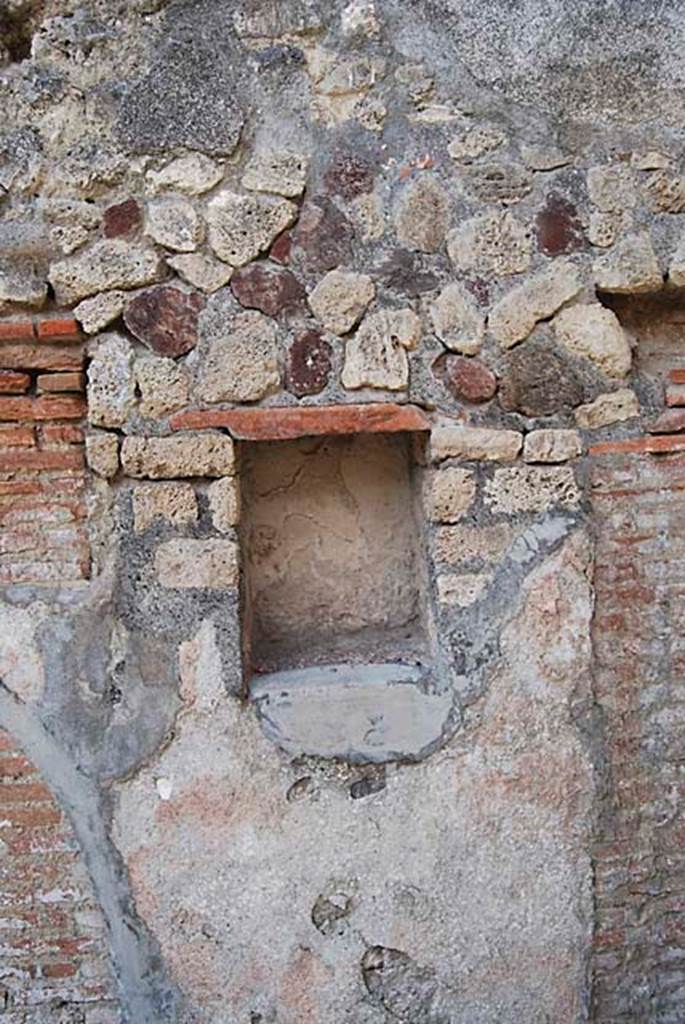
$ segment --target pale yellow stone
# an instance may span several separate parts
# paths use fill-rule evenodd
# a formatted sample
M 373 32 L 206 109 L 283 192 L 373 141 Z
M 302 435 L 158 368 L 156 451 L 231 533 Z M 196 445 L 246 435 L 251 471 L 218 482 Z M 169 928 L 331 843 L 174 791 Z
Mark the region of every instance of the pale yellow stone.
M 493 212 L 467 219 L 447 235 L 447 246 L 449 257 L 458 269 L 485 275 L 504 276 L 523 272 L 528 269 L 531 260 L 532 244 L 531 231 L 510 213 Z
M 521 450 L 523 439 L 522 433 L 516 431 L 451 425 L 436 426 L 431 432 L 429 446 L 429 455 L 432 462 L 439 462 L 449 458 L 458 458 L 489 461 L 513 461 Z
M 566 302 L 578 294 L 582 287 L 577 267 L 569 261 L 560 260 L 553 263 L 550 267 L 511 290 L 494 306 L 488 321 L 489 331 L 504 348 L 509 348 L 528 336 L 538 321 L 549 318 Z
M 371 278 L 366 275 L 344 270 L 334 269 L 324 276 L 309 295 L 309 304 L 315 316 L 325 328 L 335 334 L 344 334 L 351 330 L 360 320 L 375 295 L 375 287 Z
M 155 554 L 155 570 L 161 587 L 176 589 L 193 589 L 197 588 L 213 590 L 231 589 L 237 587 L 239 580 L 238 546 L 236 542 L 224 539 L 175 539 L 160 545 Z
M 454 573 L 437 576 L 438 597 L 440 604 L 446 606 L 467 607 L 473 604 L 482 597 L 492 580 L 492 575 L 484 573 L 470 573 L 458 574 Z
M 225 189 L 210 199 L 207 208 L 207 217 L 210 244 L 217 257 L 235 267 L 244 265 L 264 251 L 279 234 L 295 221 L 298 211 L 298 207 L 287 199 L 259 194 L 241 195 Z
M 415 348 L 420 338 L 421 330 L 420 320 L 413 310 L 407 308 L 398 310 L 381 310 L 366 317 L 356 332 L 346 344 L 345 359 L 342 374 L 342 385 L 347 389 L 357 389 L 363 387 L 393 390 L 402 390 L 409 385 L 409 364 L 406 350 Z
M 240 511 L 240 496 L 239 483 L 237 477 L 224 477 L 213 482 L 208 488 L 207 492 L 214 529 L 221 533 L 228 532 L 239 523 Z
M 510 515 L 521 513 L 537 513 L 547 511 L 555 507 L 564 508 L 575 508 L 580 500 L 580 494 L 572 469 L 567 466 L 556 466 L 544 467 L 528 465 L 498 469 L 491 480 L 485 482 L 484 491 L 486 505 L 495 513 L 502 513 Z
M 552 323 L 557 339 L 573 355 L 584 357 L 592 361 L 607 376 L 620 378 L 625 376 L 630 372 L 632 360 L 630 344 L 615 313 L 597 303 L 586 305 L 575 305 L 562 310 L 554 319 Z
M 451 467 L 431 472 L 428 479 L 427 501 L 429 518 L 433 521 L 447 523 L 456 522 L 464 516 L 471 506 L 476 494 L 476 478 L 474 472 L 464 469 Z
M 150 437 L 130 436 L 125 438 L 122 445 L 122 466 L 128 475 L 136 478 L 167 479 L 190 477 L 220 477 L 233 474 L 235 470 L 235 453 L 232 439 L 224 434 L 209 432 L 185 432 L 166 437 Z
M 395 215 L 395 226 L 398 239 L 409 248 L 425 252 L 436 252 L 443 244 L 449 224 L 449 207 L 447 193 L 437 179 L 424 175 L 413 180 L 405 186 L 399 200 Z
M 462 525 L 454 525 L 439 527 L 436 531 L 434 545 L 434 557 L 436 561 L 453 565 L 476 559 L 486 562 L 494 562 L 500 559 L 513 540 L 514 530 L 509 523 L 498 523 L 491 526 L 477 527 Z
M 683 236 L 680 241 L 674 253 L 670 263 L 668 276 L 670 283 L 678 287 L 685 287 L 685 236 Z
M 119 467 L 119 437 L 115 434 L 102 431 L 95 431 L 86 435 L 85 443 L 86 449 L 86 460 L 90 469 L 98 475 L 106 479 L 111 479 L 117 474 Z
M 192 485 L 186 483 L 171 482 L 142 484 L 133 487 L 132 502 L 135 532 L 143 532 L 158 521 L 178 527 L 182 527 L 196 521 L 198 516 L 197 500 Z
M 591 202 L 602 212 L 620 212 L 634 207 L 637 202 L 637 196 L 635 191 L 633 175 L 630 169 L 621 164 L 595 166 L 588 170 L 587 177 L 588 194 Z
M 526 436 L 524 441 L 523 460 L 530 463 L 560 463 L 576 457 L 581 453 L 582 443 L 578 431 L 571 429 L 542 429 L 529 432 Z
M 595 284 L 599 290 L 619 294 L 637 294 L 659 290 L 663 284 L 663 277 L 647 231 L 624 237 L 610 250 L 596 259 L 593 267 Z
M 579 406 L 575 411 L 575 416 L 578 426 L 585 429 L 596 429 L 633 418 L 639 416 L 640 412 L 638 400 L 636 394 L 630 388 L 624 388 L 613 392 L 601 395 L 593 402 Z
M 475 126 L 453 140 L 448 147 L 448 153 L 455 162 L 464 163 L 470 163 L 478 157 L 499 147 L 505 140 L 506 136 L 501 130 L 485 126 Z
M 485 319 L 474 298 L 461 283 L 452 283 L 443 288 L 430 307 L 430 316 L 436 336 L 451 350 L 466 355 L 473 355 L 479 353 L 483 342 Z
M 249 190 L 275 194 L 293 198 L 300 195 L 304 190 L 309 162 L 306 155 L 285 150 L 255 153 L 247 163 L 242 180 L 243 187 Z
M 188 401 L 188 376 L 185 368 L 169 358 L 150 355 L 139 358 L 134 365 L 134 373 L 141 397 L 139 408 L 140 413 L 143 417 L 156 419 L 161 418 L 186 405 Z

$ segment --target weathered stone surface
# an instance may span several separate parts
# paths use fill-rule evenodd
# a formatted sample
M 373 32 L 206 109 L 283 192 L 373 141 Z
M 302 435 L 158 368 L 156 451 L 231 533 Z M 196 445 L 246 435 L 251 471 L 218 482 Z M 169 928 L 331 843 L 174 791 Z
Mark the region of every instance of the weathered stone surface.
M 530 463 L 560 463 L 576 457 L 581 453 L 582 445 L 580 436 L 576 430 L 568 429 L 541 429 L 530 432 L 526 435 L 524 443 L 523 456 L 524 461 Z
M 81 325 L 86 334 L 94 334 L 101 330 L 122 314 L 126 299 L 126 293 L 119 291 L 111 291 L 96 295 L 79 303 L 74 310 L 74 315 Z
M 240 496 L 239 483 L 237 477 L 223 477 L 210 484 L 207 490 L 208 501 L 214 529 L 221 533 L 227 533 L 239 523 L 240 515 Z
M 290 270 L 260 262 L 235 269 L 231 278 L 231 290 L 240 304 L 247 308 L 257 309 L 272 317 L 300 312 L 304 309 L 306 298 L 306 291 L 301 283 Z
M 14 304 L 24 305 L 36 308 L 43 306 L 47 298 L 47 285 L 44 273 L 30 258 L 8 260 L 0 262 L 0 312 L 4 312 Z
M 612 213 L 593 212 L 590 217 L 588 228 L 588 239 L 593 246 L 601 248 L 607 248 L 613 244 L 622 227 L 624 218 L 620 214 Z
M 437 425 L 430 432 L 429 457 L 432 462 L 437 463 L 449 458 L 458 458 L 489 461 L 513 461 L 521 450 L 523 439 L 522 434 L 517 431 L 447 425 Z
M 175 287 L 163 285 L 138 294 L 129 301 L 124 311 L 124 321 L 131 332 L 141 341 L 158 354 L 168 356 L 177 356 L 187 353 L 196 346 L 198 338 L 198 317 L 205 304 L 204 297 L 196 292 L 183 291 Z
M 556 256 L 577 251 L 586 247 L 582 223 L 575 205 L 562 194 L 553 192 L 547 196 L 545 204 L 536 216 L 536 231 L 538 247 L 545 255 Z
M 430 315 L 435 333 L 450 350 L 472 356 L 481 350 L 483 340 L 485 319 L 472 295 L 459 283 L 454 282 L 444 287 L 430 307 Z
M 286 386 L 290 392 L 299 397 L 320 392 L 327 386 L 332 367 L 332 347 L 319 331 L 308 330 L 299 334 L 292 342 L 288 350 L 286 364 Z
M 132 492 L 132 505 L 135 531 L 141 533 L 160 522 L 176 527 L 183 527 L 196 522 L 198 515 L 197 501 L 192 485 L 185 483 L 165 482 L 135 485 Z
M 483 596 L 492 580 L 491 574 L 485 573 L 450 573 L 437 576 L 438 599 L 441 605 L 448 606 L 467 607 L 473 604 Z
M 239 580 L 238 557 L 238 545 L 234 541 L 222 539 L 179 539 L 166 542 L 158 547 L 155 556 L 155 569 L 160 585 L 165 588 L 223 590 L 237 587 Z
M 147 208 L 147 233 L 157 244 L 179 252 L 191 252 L 197 249 L 202 241 L 204 233 L 204 225 L 193 205 L 186 197 L 171 196 L 151 201 Z
M 532 170 L 545 172 L 560 168 L 572 162 L 572 156 L 568 153 L 563 152 L 559 147 L 553 144 L 534 144 L 521 146 L 522 161 Z
M 121 457 L 123 469 L 130 477 L 156 479 L 169 479 L 189 477 L 221 477 L 233 474 L 235 469 L 234 447 L 231 438 L 224 434 L 207 432 L 201 433 L 188 432 L 170 437 L 146 437 L 130 436 L 123 439 Z
M 379 267 L 379 277 L 386 287 L 407 297 L 414 298 L 419 296 L 428 291 L 434 291 L 441 283 L 439 277 L 431 271 L 422 269 L 422 262 L 416 254 L 404 249 L 396 249 L 390 253 L 389 258 Z
M 335 334 L 344 334 L 351 330 L 360 320 L 375 295 L 375 289 L 372 279 L 366 275 L 342 270 L 332 270 L 321 279 L 309 296 L 309 304 L 314 314 L 327 330 Z
M 436 522 L 450 523 L 459 521 L 470 508 L 476 495 L 476 475 L 470 470 L 449 467 L 431 472 L 428 478 L 427 489 L 427 504 L 429 518 Z
M 637 196 L 634 185 L 633 173 L 630 168 L 619 164 L 592 167 L 587 171 L 587 184 L 590 201 L 602 212 L 622 212 L 635 206 L 637 202 Z
M 334 153 L 324 175 L 324 181 L 328 194 L 337 195 L 350 202 L 360 199 L 372 193 L 374 186 L 374 173 L 373 168 L 368 159 L 353 150 L 341 149 Z
M 434 557 L 437 562 L 444 562 L 451 565 L 477 560 L 490 563 L 499 561 L 514 539 L 515 529 L 510 524 L 501 522 L 491 526 L 481 527 L 462 525 L 440 527 L 436 532 L 434 544 Z
M 342 211 L 326 197 L 319 196 L 306 200 L 302 206 L 297 223 L 291 234 L 291 258 L 299 261 L 311 273 L 323 272 L 349 262 L 352 256 L 352 242 L 354 238 L 354 227 Z
M 188 400 L 188 375 L 186 369 L 170 359 L 151 355 L 138 358 L 134 365 L 134 374 L 140 394 L 139 412 L 143 417 L 157 419 L 163 417 L 187 404 Z
M 208 254 L 198 252 L 168 257 L 166 262 L 188 283 L 206 293 L 211 293 L 225 286 L 230 280 L 233 273 L 232 267 Z
M 96 243 L 86 251 L 50 265 L 49 279 L 54 289 L 57 302 L 64 305 L 69 305 L 100 292 L 118 289 L 130 289 L 152 284 L 163 276 L 163 266 L 160 256 L 151 248 L 127 242 L 121 238 Z
M 495 395 L 497 388 L 497 380 L 493 372 L 483 363 L 478 359 L 452 355 L 444 355 L 439 357 L 433 365 L 434 373 L 440 378 L 451 393 L 459 400 L 474 403 L 480 403 L 488 401 Z
M 528 336 L 538 321 L 549 318 L 566 302 L 578 294 L 582 287 L 577 266 L 567 261 L 556 261 L 551 266 L 510 291 L 494 307 L 488 319 L 489 331 L 503 347 L 509 348 Z
M 28 705 L 38 704 L 44 694 L 46 678 L 45 666 L 39 643 L 39 631 L 48 616 L 48 606 L 40 601 L 35 601 L 26 607 L 13 607 L 8 604 L 0 604 L 0 672 L 3 684 L 18 701 Z M 10 784 L 18 770 L 25 774 L 27 767 L 23 760 L 18 762 L 9 760 L 5 774 L 5 785 Z M 7 737 L 7 733 L 3 731 L 3 737 Z
M 463 222 L 449 233 L 447 240 L 448 253 L 455 266 L 463 270 L 473 270 L 480 274 L 488 275 L 505 276 L 525 271 L 530 264 L 532 245 L 531 232 L 509 212 L 479 215 Z
M 202 153 L 192 153 L 174 160 L 158 171 L 151 170 L 147 172 L 145 180 L 149 190 L 154 194 L 167 190 L 178 191 L 190 195 L 199 195 L 208 191 L 218 184 L 223 175 L 222 168 L 214 161 Z
M 532 190 L 532 176 L 524 165 L 502 160 L 477 164 L 468 172 L 467 183 L 468 191 L 483 203 L 509 205 L 519 202 Z
M 223 333 L 213 332 L 201 366 L 198 387 L 199 395 L 204 402 L 232 401 L 254 401 L 278 388 L 281 382 L 278 362 L 277 329 L 273 321 L 258 312 L 249 311 L 235 316 L 224 325 Z
M 102 431 L 92 431 L 87 434 L 85 440 L 87 463 L 90 469 L 98 475 L 108 479 L 116 476 L 119 468 L 119 437 L 115 434 Z
M 111 205 L 105 209 L 103 216 L 103 232 L 106 238 L 129 238 L 135 235 L 142 225 L 142 211 L 139 203 L 133 197 L 119 203 Z
M 598 368 L 611 377 L 624 377 L 630 372 L 632 358 L 630 344 L 618 319 L 612 311 L 598 304 L 571 306 L 561 311 L 553 320 L 553 325 L 557 339 L 572 354 L 590 359 Z
M 304 190 L 308 167 L 308 158 L 302 153 L 275 150 L 267 152 L 258 152 L 253 155 L 246 165 L 242 180 L 243 187 L 249 190 L 274 194 L 292 198 L 299 196 Z
M 479 125 L 469 129 L 450 143 L 448 147 L 448 153 L 455 162 L 468 164 L 478 157 L 492 151 L 500 146 L 505 140 L 506 136 L 500 129 Z
M 367 387 L 392 390 L 401 390 L 407 387 L 409 380 L 409 368 L 407 350 L 415 348 L 418 343 L 421 331 L 419 319 L 411 309 L 383 310 L 366 317 L 354 336 L 346 344 L 345 361 L 342 373 L 342 385 L 348 389 Z
M 593 267 L 595 284 L 599 290 L 619 294 L 630 294 L 657 291 L 663 286 L 663 276 L 653 249 L 649 233 L 643 232 L 623 238 L 609 251 L 596 259 Z
M 623 388 L 616 391 L 601 395 L 593 402 L 579 406 L 575 411 L 576 421 L 579 427 L 587 429 L 596 429 L 633 418 L 639 416 L 640 412 L 638 400 L 634 391 L 629 388 Z
M 649 175 L 644 185 L 643 191 L 653 211 L 674 214 L 685 213 L 685 177 L 674 175 L 670 170 L 658 169 L 654 173 Z
M 505 410 L 520 412 L 527 416 L 546 416 L 570 410 L 581 403 L 585 397 L 585 385 L 567 356 L 547 343 L 546 339 L 533 337 L 512 352 L 508 357 L 501 373 L 499 389 L 499 402 Z
M 133 349 L 127 338 L 115 333 L 101 335 L 97 342 L 97 346 L 88 368 L 88 417 L 91 424 L 104 427 L 121 427 L 126 421 L 135 403 L 135 386 L 133 374 Z
M 484 489 L 485 502 L 493 513 L 503 513 L 509 515 L 524 513 L 537 513 L 547 511 L 553 508 L 575 508 L 580 500 L 580 494 L 572 469 L 567 466 L 539 467 L 528 465 L 519 467 L 510 467 L 497 470 L 491 480 L 485 482 Z
M 207 208 L 207 218 L 210 244 L 217 257 L 234 266 L 241 266 L 253 259 L 266 249 L 277 236 L 295 221 L 298 208 L 288 200 L 259 195 L 241 195 L 225 189 L 211 199 Z
M 395 226 L 398 239 L 409 248 L 425 252 L 436 252 L 444 242 L 449 224 L 449 207 L 447 193 L 441 184 L 434 178 L 424 175 L 410 182 L 404 189 L 400 197 L 395 214 Z
M 90 238 L 100 223 L 100 207 L 92 203 L 61 197 L 44 200 L 43 213 L 46 221 L 50 226 L 50 238 L 53 245 L 65 255 L 71 254 Z
M 685 287 L 685 237 L 682 237 L 673 255 L 669 266 L 668 277 L 670 283 L 678 287 Z

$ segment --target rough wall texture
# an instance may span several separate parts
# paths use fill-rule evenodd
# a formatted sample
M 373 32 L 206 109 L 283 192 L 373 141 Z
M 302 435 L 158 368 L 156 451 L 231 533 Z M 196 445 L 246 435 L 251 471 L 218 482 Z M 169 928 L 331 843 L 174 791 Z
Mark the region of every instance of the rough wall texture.
M 682 734 L 679 498 L 685 448 L 684 3 L 464 3 L 459 0 L 239 0 L 6 0 L 0 3 L 0 732 L 3 764 L 24 766 L 0 797 L 3 943 L 0 954 L 0 1012 L 13 1021 L 204 1024 L 675 1024 L 685 1017 L 682 832 Z M 263 639 L 275 623 L 297 657 L 271 658 Z M 66 905 L 45 906 L 45 879 L 53 876 Z M 80 940 L 87 923 L 88 941 L 64 955 L 47 941 Z M 346 452 L 323 472 L 312 453 Z M 30 829 L 34 793 L 46 822 Z

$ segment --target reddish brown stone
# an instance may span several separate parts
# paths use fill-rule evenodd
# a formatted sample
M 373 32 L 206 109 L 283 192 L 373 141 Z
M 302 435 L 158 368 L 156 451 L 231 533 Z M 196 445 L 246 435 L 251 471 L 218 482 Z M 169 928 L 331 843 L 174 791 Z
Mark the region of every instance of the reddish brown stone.
M 128 303 L 124 315 L 124 321 L 131 332 L 141 341 L 160 355 L 173 357 L 182 355 L 194 348 L 197 343 L 198 316 L 205 304 L 205 298 L 199 292 L 187 292 L 171 286 L 160 286 L 140 293 Z
M 294 395 L 301 396 L 319 393 L 327 385 L 331 369 L 332 350 L 330 345 L 317 330 L 308 330 L 297 337 L 293 342 L 288 353 L 286 372 L 286 386 Z
M 280 264 L 284 264 L 288 263 L 292 246 L 292 236 L 291 231 L 287 230 L 279 235 L 272 244 L 269 255 L 271 259 Z
M 240 304 L 247 308 L 255 308 L 274 318 L 280 314 L 287 315 L 303 309 L 306 301 L 306 292 L 303 286 L 290 271 L 281 267 L 275 267 L 263 262 L 249 264 L 234 271 L 230 283 L 231 290 Z
M 482 403 L 490 400 L 496 392 L 497 382 L 494 373 L 484 364 L 476 358 L 468 358 L 457 355 L 443 355 L 436 360 L 433 367 L 437 376 L 441 377 L 446 386 L 455 397 L 460 400 L 473 403 Z
M 680 369 L 676 368 L 670 370 L 668 374 L 668 378 L 671 384 L 680 385 L 685 384 L 685 369 Z
M 324 175 L 324 183 L 329 194 L 338 195 L 347 200 L 351 200 L 360 195 L 372 191 L 374 183 L 374 177 L 373 170 L 369 162 L 355 153 L 341 151 L 335 154 Z
M 175 430 L 221 427 L 228 429 L 235 438 L 242 440 L 281 440 L 307 436 L 355 434 L 360 433 L 421 431 L 430 430 L 430 421 L 424 412 L 416 406 L 391 403 L 371 403 L 342 405 L 275 408 L 265 408 L 192 411 L 178 413 L 170 418 L 170 426 Z
M 566 198 L 556 193 L 551 193 L 547 198 L 545 205 L 539 212 L 536 219 L 536 227 L 538 246 L 541 251 L 552 256 L 573 252 L 585 248 L 586 244 L 582 226 L 575 206 Z
M 326 197 L 315 197 L 303 204 L 298 222 L 292 230 L 292 247 L 291 260 L 295 258 L 310 272 L 319 272 L 333 269 L 343 263 L 349 262 L 352 256 L 352 244 L 354 237 L 354 229 L 347 217 Z
M 123 237 L 130 237 L 140 228 L 142 221 L 141 208 L 135 199 L 131 198 L 120 203 L 112 205 L 104 211 L 103 226 L 104 235 L 108 238 Z
M 488 284 L 484 279 L 477 277 L 478 278 L 468 279 L 463 282 L 466 287 L 476 299 L 481 306 L 488 306 L 490 301 L 490 292 Z

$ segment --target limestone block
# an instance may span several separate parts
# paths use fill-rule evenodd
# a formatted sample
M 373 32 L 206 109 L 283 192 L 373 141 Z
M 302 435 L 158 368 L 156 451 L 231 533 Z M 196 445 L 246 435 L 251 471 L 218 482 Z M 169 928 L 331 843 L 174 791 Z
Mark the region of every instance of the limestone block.
M 197 249 L 202 241 L 204 233 L 204 224 L 191 202 L 186 197 L 175 196 L 151 201 L 147 208 L 147 233 L 157 244 L 179 252 L 191 252 Z
M 502 513 L 510 515 L 521 513 L 537 513 L 546 511 L 552 508 L 575 508 L 581 499 L 572 468 L 565 466 L 541 467 L 529 465 L 517 467 L 509 467 L 497 470 L 492 479 L 486 482 L 484 489 L 486 505 L 495 513 Z
M 115 434 L 102 431 L 94 431 L 87 434 L 85 439 L 86 455 L 87 464 L 92 471 L 103 478 L 110 479 L 117 475 L 119 467 L 119 437 Z
M 243 187 L 252 191 L 271 193 L 291 198 L 301 195 L 304 189 L 308 167 L 308 159 L 305 154 L 286 151 L 277 150 L 266 152 L 258 152 L 253 155 L 246 165 L 242 180 Z
M 610 251 L 596 258 L 593 269 L 596 288 L 602 291 L 621 294 L 631 294 L 656 291 L 662 287 L 663 277 L 647 231 L 622 238 Z
M 198 589 L 221 590 L 237 587 L 239 580 L 238 555 L 238 546 L 236 542 L 224 539 L 175 539 L 160 545 L 155 554 L 155 570 L 161 587 L 176 589 Z
M 86 334 L 95 334 L 108 325 L 122 314 L 126 298 L 125 292 L 116 290 L 115 291 L 105 292 L 84 300 L 75 307 L 74 315 L 81 325 Z
M 585 429 L 596 429 L 620 422 L 639 416 L 640 412 L 637 396 L 631 388 L 624 388 L 616 391 L 601 395 L 593 402 L 579 406 L 575 411 L 575 416 L 578 426 Z
M 375 295 L 375 288 L 371 278 L 366 275 L 342 270 L 332 270 L 323 277 L 309 295 L 309 304 L 313 313 L 326 329 L 335 334 L 344 334 L 351 330 L 360 320 Z
M 70 305 L 99 292 L 121 289 L 131 289 L 154 283 L 163 276 L 163 263 L 158 253 L 153 248 L 119 239 L 99 241 L 86 250 L 51 265 L 48 277 L 55 291 L 56 302 L 62 305 Z
M 436 532 L 433 551 L 435 561 L 452 565 L 477 559 L 487 563 L 498 561 L 512 542 L 514 535 L 514 528 L 509 523 L 498 523 L 488 527 L 477 527 L 462 525 L 439 527 Z
M 484 126 L 475 126 L 453 140 L 448 147 L 448 153 L 455 162 L 462 163 L 470 163 L 475 159 L 499 147 L 505 140 L 506 136 L 500 129 Z
M 33 260 L 29 258 L 22 258 L 3 261 L 0 265 L 0 312 L 4 312 L 7 304 L 14 303 L 39 308 L 45 303 L 47 296 L 47 285 L 43 273 L 39 272 Z
M 290 200 L 261 195 L 240 195 L 225 189 L 210 200 L 207 211 L 210 244 L 217 257 L 234 266 L 240 266 L 248 262 L 268 247 L 275 238 L 295 221 L 298 209 Z
M 685 236 L 683 236 L 679 242 L 675 252 L 671 260 L 669 268 L 668 276 L 670 283 L 678 287 L 685 287 Z
M 192 477 L 221 477 L 234 474 L 235 468 L 235 453 L 232 439 L 224 434 L 205 431 L 179 433 L 169 437 L 152 437 L 130 436 L 123 439 L 121 456 L 123 469 L 131 478 L 170 479 Z
M 149 170 L 145 178 L 146 186 L 151 193 L 156 194 L 165 190 L 179 191 L 191 195 L 199 195 L 208 191 L 220 181 L 223 175 L 221 167 L 213 160 L 201 153 L 193 153 L 173 160 L 159 171 Z
M 135 485 L 132 495 L 132 503 L 135 532 L 143 532 L 158 521 L 178 527 L 182 527 L 196 521 L 198 516 L 197 502 L 192 485 L 185 483 L 155 483 Z
M 380 389 L 401 390 L 407 387 L 409 379 L 409 368 L 406 350 L 415 348 L 420 338 L 420 320 L 411 309 L 383 310 L 366 317 L 354 336 L 347 342 L 342 377 L 342 385 L 349 390 L 367 386 Z
M 557 260 L 548 268 L 509 292 L 495 305 L 489 317 L 489 330 L 504 348 L 509 348 L 526 338 L 538 321 L 549 318 L 566 302 L 578 294 L 582 287 L 577 268 L 571 261 Z
M 571 354 L 587 358 L 610 377 L 624 378 L 630 371 L 632 359 L 630 344 L 620 323 L 614 312 L 598 304 L 572 306 L 561 311 L 554 319 L 552 323 L 557 339 Z
M 476 494 L 476 478 L 474 472 L 464 469 L 451 467 L 431 472 L 428 477 L 426 501 L 429 518 L 434 522 L 452 523 L 462 518 L 471 506 Z
M 519 202 L 532 190 L 533 177 L 525 166 L 508 160 L 501 160 L 476 164 L 466 175 L 468 192 L 483 203 L 509 205 Z
M 168 257 L 166 262 L 179 274 L 181 278 L 193 286 L 206 293 L 211 293 L 226 285 L 230 280 L 234 269 L 225 263 L 206 253 L 197 252 Z
M 477 216 L 464 221 L 448 234 L 447 245 L 449 257 L 457 268 L 485 275 L 505 276 L 522 272 L 528 269 L 531 257 L 532 241 L 530 230 L 508 212 L 495 212 Z
M 489 573 L 451 573 L 437 576 L 438 600 L 442 606 L 467 607 L 473 604 L 482 597 L 493 578 Z
M 133 373 L 133 349 L 127 338 L 115 333 L 100 335 L 95 351 L 88 368 L 88 417 L 91 425 L 107 427 L 121 427 L 126 421 L 135 403 L 135 389 Z
M 540 144 L 533 144 L 528 146 L 522 146 L 521 151 L 524 164 L 532 170 L 539 171 L 550 171 L 572 163 L 572 157 L 553 144 L 546 145 Z
M 483 340 L 485 319 L 473 297 L 462 284 L 456 282 L 445 286 L 430 307 L 430 315 L 435 333 L 450 350 L 472 356 L 481 350 Z
M 207 492 L 214 529 L 221 533 L 225 533 L 239 524 L 240 510 L 240 498 L 239 483 L 237 477 L 224 477 L 213 482 L 209 487 Z
M 186 405 L 188 401 L 188 375 L 185 368 L 169 358 L 153 356 L 144 356 L 136 360 L 134 367 L 134 374 L 141 398 L 139 408 L 140 413 L 143 417 L 155 419 L 161 418 Z
M 590 201 L 601 211 L 606 213 L 615 212 L 621 212 L 636 206 L 637 200 L 633 176 L 631 170 L 625 166 L 620 164 L 597 166 L 589 169 L 587 173 L 587 184 Z
M 400 197 L 395 214 L 395 226 L 398 239 L 409 248 L 425 252 L 436 252 L 443 244 L 449 224 L 449 207 L 447 193 L 441 184 L 434 178 L 424 175 L 410 182 L 404 189 Z
M 622 218 L 617 213 L 606 213 L 594 211 L 590 216 L 587 235 L 589 240 L 592 245 L 600 248 L 607 248 L 613 244 L 622 226 Z
M 523 460 L 530 463 L 560 463 L 576 457 L 581 453 L 582 445 L 579 433 L 572 429 L 542 429 L 529 432 L 526 436 L 524 441 Z
M 429 456 L 431 461 L 435 463 L 451 458 L 458 458 L 489 461 L 510 461 L 516 459 L 523 442 L 523 434 L 512 430 L 502 430 L 454 425 L 436 426 L 431 432 L 429 446 Z
M 233 401 L 253 401 L 259 399 L 280 386 L 280 372 L 278 363 L 277 328 L 274 321 L 257 311 L 248 311 L 236 315 L 224 325 L 223 331 L 213 332 L 206 355 L 201 365 L 198 393 L 204 402 Z

